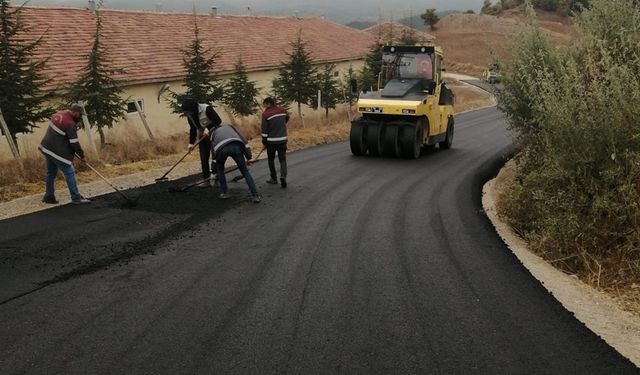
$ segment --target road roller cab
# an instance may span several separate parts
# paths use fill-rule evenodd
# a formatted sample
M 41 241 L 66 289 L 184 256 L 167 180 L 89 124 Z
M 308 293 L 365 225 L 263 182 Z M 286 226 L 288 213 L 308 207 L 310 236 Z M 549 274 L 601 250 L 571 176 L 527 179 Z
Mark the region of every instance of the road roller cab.
M 382 66 L 378 81 L 378 90 L 360 93 L 357 105 L 358 117 L 352 121 L 350 140 L 351 151 L 355 155 L 362 155 L 419 158 L 422 148 L 438 144 L 441 149 L 448 149 L 452 145 L 454 129 L 453 107 L 454 95 L 442 79 L 442 49 L 433 45 L 419 45 L 417 46 L 384 46 Z

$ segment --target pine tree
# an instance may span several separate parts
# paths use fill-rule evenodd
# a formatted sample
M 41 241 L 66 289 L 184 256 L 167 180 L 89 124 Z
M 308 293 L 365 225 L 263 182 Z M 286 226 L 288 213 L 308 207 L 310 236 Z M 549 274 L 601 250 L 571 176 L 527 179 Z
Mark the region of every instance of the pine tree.
M 408 29 L 403 29 L 399 41 L 401 44 L 410 45 L 414 45 L 418 42 L 418 38 L 417 38 L 415 29 L 413 12 L 411 12 L 409 17 L 408 27 Z
M 74 83 L 69 91 L 69 97 L 72 102 L 84 101 L 88 117 L 91 126 L 95 126 L 100 136 L 100 143 L 102 148 L 106 143 L 104 129 L 113 127 L 116 122 L 125 116 L 126 112 L 127 100 L 121 97 L 123 89 L 113 77 L 124 72 L 120 69 L 114 68 L 108 59 L 108 52 L 101 39 L 103 18 L 98 9 L 97 11 L 93 45 L 91 51 L 87 57 L 87 62 L 78 80 Z M 101 8 L 102 0 L 97 3 L 97 9 Z
M 18 34 L 27 31 L 26 26 L 21 22 L 20 15 L 23 6 L 11 7 L 8 0 L 0 0 L 0 107 L 12 137 L 15 141 L 15 134 L 32 132 L 38 122 L 48 119 L 53 112 L 53 108 L 46 104 L 52 97 L 52 92 L 44 92 L 41 88 L 51 82 L 42 73 L 47 60 L 34 60 L 34 54 L 42 39 L 31 42 L 25 42 L 19 39 Z
M 225 86 L 225 92 L 224 103 L 231 108 L 234 114 L 240 116 L 247 116 L 255 114 L 258 109 L 258 103 L 255 101 L 258 94 L 258 90 L 254 82 L 248 79 L 246 68 L 241 59 L 236 63 L 233 75 L 229 80 Z
M 426 9 L 425 13 L 420 15 L 420 17 L 424 20 L 424 24 L 429 26 L 432 31 L 435 27 L 435 26 L 439 21 L 440 20 L 435 8 L 429 8 L 431 9 Z
M 349 105 L 350 108 L 355 104 L 358 98 L 358 92 L 352 92 L 352 87 L 351 83 L 353 79 L 355 79 L 356 74 L 355 73 L 352 65 L 351 64 L 346 74 L 343 75 L 343 78 L 340 86 L 341 86 L 343 102 Z
M 370 47 L 369 53 L 365 56 L 365 63 L 359 75 L 359 86 L 364 91 L 377 89 L 378 77 L 382 67 L 382 45 L 378 44 L 375 44 Z
M 277 77 L 272 80 L 272 88 L 268 95 L 274 99 L 275 103 L 284 107 L 288 110 L 289 106 L 284 99 L 285 93 L 284 95 L 285 89 L 281 81 Z
M 413 45 L 417 43 L 418 41 L 415 31 L 412 27 L 408 29 L 402 30 L 401 36 L 399 40 L 400 44 L 407 45 Z
M 339 83 L 334 74 L 336 66 L 335 64 L 326 64 L 316 78 L 319 85 L 319 89 L 321 93 L 320 98 L 320 104 L 325 110 L 325 114 L 328 119 L 329 109 L 334 109 L 339 102 L 342 95 L 339 87 Z M 312 107 L 317 108 L 317 97 Z
M 297 40 L 291 43 L 292 49 L 292 53 L 287 53 L 289 60 L 279 70 L 276 80 L 281 88 L 280 94 L 284 103 L 291 102 L 297 102 L 298 114 L 302 120 L 301 104 L 312 105 L 312 101 L 316 96 L 317 84 L 315 81 L 317 70 L 313 67 L 310 55 L 306 50 L 306 44 L 299 33 Z
M 219 56 L 218 53 L 214 53 L 209 49 L 204 49 L 199 33 L 198 25 L 194 21 L 194 38 L 190 46 L 184 51 L 183 64 L 187 73 L 185 80 L 186 92 L 181 94 L 171 92 L 172 101 L 171 105 L 175 113 L 182 113 L 180 104 L 184 98 L 190 98 L 199 103 L 211 103 L 223 100 L 224 94 L 223 85 L 218 79 L 214 71 L 216 60 Z

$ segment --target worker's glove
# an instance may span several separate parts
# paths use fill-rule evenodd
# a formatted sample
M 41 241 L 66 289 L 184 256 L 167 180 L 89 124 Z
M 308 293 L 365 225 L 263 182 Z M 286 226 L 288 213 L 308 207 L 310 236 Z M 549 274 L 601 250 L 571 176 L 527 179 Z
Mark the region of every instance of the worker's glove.
M 203 134 L 202 132 L 202 136 L 208 138 L 210 134 L 208 129 L 204 129 Z
M 85 162 L 84 158 L 84 154 L 82 154 L 82 156 L 76 152 L 74 155 L 81 163 L 84 163 Z
M 254 163 L 256 161 L 254 160 L 247 160 L 247 166 L 251 167 Z
M 188 147 L 188 151 L 191 152 L 194 148 L 195 146 L 193 144 L 189 144 Z

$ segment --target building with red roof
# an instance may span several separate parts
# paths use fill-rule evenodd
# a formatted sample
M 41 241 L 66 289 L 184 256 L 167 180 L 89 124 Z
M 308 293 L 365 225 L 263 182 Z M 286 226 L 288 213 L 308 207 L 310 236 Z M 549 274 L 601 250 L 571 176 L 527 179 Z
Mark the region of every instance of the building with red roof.
M 359 69 L 371 43 L 370 34 L 320 18 L 246 16 L 140 11 L 100 10 L 103 20 L 102 41 L 108 52 L 107 56 L 112 66 L 123 70 L 115 78 L 126 87 L 123 96 L 140 102 L 151 126 L 156 132 L 168 134 L 187 130 L 184 120 L 171 112 L 165 100 L 158 100 L 162 86 L 170 85 L 173 91 L 180 92 L 186 73 L 183 64 L 184 51 L 194 40 L 194 24 L 198 25 L 203 47 L 219 54 L 215 70 L 221 80 L 229 77 L 236 62 L 241 59 L 249 71 L 249 79 L 256 81 L 264 96 L 271 88 L 271 83 L 277 72 L 277 68 L 288 58 L 292 43 L 300 34 L 315 64 L 335 63 L 341 75 L 351 67 Z M 21 35 L 26 41 L 43 37 L 35 57 L 48 59 L 44 72 L 51 80 L 46 89 L 63 92 L 76 80 L 86 63 L 86 57 L 91 49 L 97 16 L 91 9 L 30 6 L 24 6 L 21 11 L 22 21 L 28 29 Z M 125 122 L 129 126 L 140 127 L 140 119 L 134 111 Z M 41 135 L 40 129 L 34 134 L 23 137 L 33 139 L 29 144 L 37 143 Z M 218 110 L 226 123 L 226 110 Z M 214 103 L 217 109 L 221 103 Z

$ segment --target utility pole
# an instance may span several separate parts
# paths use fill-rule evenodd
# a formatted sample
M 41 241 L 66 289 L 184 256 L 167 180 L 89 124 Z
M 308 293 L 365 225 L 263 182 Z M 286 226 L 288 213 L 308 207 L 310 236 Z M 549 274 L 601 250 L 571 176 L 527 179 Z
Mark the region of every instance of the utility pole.
M 85 132 L 87 136 L 90 146 L 91 149 L 95 155 L 99 155 L 91 132 L 91 127 L 85 107 L 85 102 L 80 102 L 82 103 L 78 103 L 82 106 L 82 119 L 84 126 Z
M 2 129 L 2 131 L 7 140 L 14 157 L 20 164 L 22 167 L 22 161 L 17 147 L 10 132 L 7 124 L 3 116 L 1 108 L 0 109 L 0 125 Z
M 137 111 L 139 115 L 149 137 L 152 141 L 154 141 L 154 137 L 151 131 L 147 122 L 145 113 L 143 112 L 141 107 L 138 101 L 134 99 L 134 103 Z

